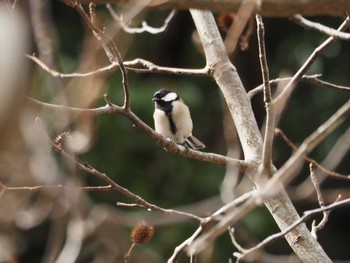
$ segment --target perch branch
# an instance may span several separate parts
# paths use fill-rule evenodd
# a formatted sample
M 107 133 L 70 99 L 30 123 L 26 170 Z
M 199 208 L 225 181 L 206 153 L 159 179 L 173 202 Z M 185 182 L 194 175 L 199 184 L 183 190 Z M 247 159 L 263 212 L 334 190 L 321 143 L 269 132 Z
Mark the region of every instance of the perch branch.
M 69 112 L 77 115 L 82 114 L 92 116 L 96 116 L 115 113 L 115 114 L 119 114 L 127 118 L 132 124 L 143 132 L 149 137 L 163 147 L 166 151 L 186 157 L 222 166 L 234 166 L 245 172 L 249 169 L 253 169 L 253 166 L 249 162 L 231 158 L 219 154 L 202 152 L 186 148 L 180 145 L 168 141 L 167 139 L 156 132 L 150 127 L 140 119 L 131 111 L 125 112 L 122 107 L 120 107 L 110 102 L 108 102 L 104 107 L 86 109 L 64 106 L 41 102 L 32 98 L 28 98 L 29 102 L 35 106 L 43 108 L 47 110 L 58 112 Z
M 112 189 L 126 196 L 134 201 L 138 206 L 145 208 L 150 211 L 160 211 L 164 213 L 175 214 L 189 218 L 200 223 L 204 220 L 203 219 L 193 214 L 188 213 L 175 210 L 171 209 L 165 209 L 153 204 L 149 203 L 139 196 L 133 193 L 127 189 L 121 186 L 115 182 L 106 174 L 99 171 L 86 162 L 81 161 L 80 159 L 65 151 L 61 144 L 57 143 L 53 140 L 50 137 L 42 126 L 42 121 L 37 117 L 36 122 L 37 124 L 45 134 L 49 142 L 55 151 L 59 153 L 63 156 L 69 160 L 74 162 L 80 169 L 92 175 L 97 177 L 106 183 L 109 184 Z

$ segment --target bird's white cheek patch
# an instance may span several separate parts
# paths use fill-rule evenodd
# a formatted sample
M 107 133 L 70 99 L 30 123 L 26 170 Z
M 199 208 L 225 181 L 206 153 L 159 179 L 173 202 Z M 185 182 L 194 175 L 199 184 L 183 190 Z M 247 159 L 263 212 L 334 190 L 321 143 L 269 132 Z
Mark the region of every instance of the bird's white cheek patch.
M 177 98 L 177 94 L 173 92 L 172 92 L 170 93 L 169 93 L 165 96 L 162 98 L 162 100 L 167 102 L 172 101 L 173 101 Z

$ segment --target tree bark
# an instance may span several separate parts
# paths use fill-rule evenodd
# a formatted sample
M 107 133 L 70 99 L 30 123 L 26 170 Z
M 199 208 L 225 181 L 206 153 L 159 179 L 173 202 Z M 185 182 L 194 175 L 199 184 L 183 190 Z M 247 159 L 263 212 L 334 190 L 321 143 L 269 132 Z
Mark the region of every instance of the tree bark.
M 305 16 L 344 16 L 345 13 L 350 11 L 350 0 L 268 0 L 248 0 L 256 2 L 255 13 L 259 13 L 262 17 L 289 17 L 298 14 Z M 241 4 L 245 0 L 165 0 L 143 0 L 144 5 L 152 8 L 173 9 L 173 8 L 180 9 L 187 9 L 194 8 L 204 10 L 210 10 L 214 12 L 237 12 Z M 130 0 L 95 0 L 94 2 L 99 4 L 108 3 L 113 3 L 126 6 L 129 4 Z M 81 0 L 80 2 L 87 4 L 91 2 L 90 0 Z
M 245 160 L 257 164 L 261 162 L 263 145 L 262 138 L 252 111 L 251 104 L 236 69 L 227 56 L 225 48 L 217 27 L 215 20 L 211 12 L 195 10 L 190 10 L 203 46 L 208 66 L 212 68 L 212 74 L 218 85 L 227 103 L 238 133 L 244 153 Z M 317 241 L 312 236 L 305 224 L 301 224 L 292 231 L 285 235 L 286 240 L 299 258 L 304 262 L 332 262 Z M 275 185 L 282 190 L 277 195 L 265 199 L 264 204 L 268 209 L 281 230 L 284 230 L 300 218 L 291 201 L 282 186 L 280 185 Z M 259 187 L 263 186 L 261 181 L 254 182 Z M 269 178 L 264 178 L 265 182 Z

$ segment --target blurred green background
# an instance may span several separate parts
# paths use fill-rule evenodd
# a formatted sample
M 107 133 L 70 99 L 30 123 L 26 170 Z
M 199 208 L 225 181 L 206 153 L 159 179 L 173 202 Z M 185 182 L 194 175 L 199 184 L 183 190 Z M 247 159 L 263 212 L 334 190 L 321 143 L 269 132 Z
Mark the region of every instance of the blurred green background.
M 212 199 L 218 200 L 220 196 L 220 186 L 225 174 L 224 168 L 167 153 L 133 126 L 129 121 L 120 116 L 108 115 L 95 118 L 92 143 L 88 151 L 80 155 L 80 159 L 87 162 L 100 171 L 105 173 L 118 183 L 150 202 L 165 208 L 176 207 Z M 135 73 L 129 70 L 129 81 L 132 109 L 144 122 L 153 127 L 153 105 L 151 98 L 155 91 L 164 87 L 175 89 L 190 107 L 194 125 L 194 134 L 208 146 L 204 151 L 226 154 L 226 146 L 223 134 L 223 102 L 217 84 L 209 77 L 201 77 Z M 161 66 L 192 68 L 202 68 L 205 64 L 205 60 L 192 43 L 192 35 L 195 29 L 189 11 L 179 11 L 165 33 L 154 35 L 143 33 L 131 37 L 120 33 L 115 39 L 117 46 L 121 48 L 125 61 L 142 58 Z M 285 111 L 279 126 L 295 144 L 299 144 L 344 103 L 350 98 L 350 94 L 300 83 L 293 94 Z M 267 54 L 271 80 L 287 73 L 294 74 L 313 51 L 326 37 L 320 33 L 304 29 L 285 19 L 264 19 Z M 91 33 L 83 25 L 79 14 L 59 1 L 52 1 L 51 12 L 53 22 L 55 53 L 60 71 L 69 72 L 76 70 L 84 38 Z M 308 74 L 322 74 L 322 79 L 339 85 L 350 86 L 350 46 L 348 42 L 335 41 L 317 60 Z M 174 248 L 191 235 L 198 225 L 192 222 L 187 221 L 179 223 L 155 225 L 156 231 L 155 236 L 148 245 L 135 249 L 141 251 L 157 262 L 165 262 L 172 253 Z M 332 259 L 349 260 L 350 229 L 348 223 L 350 219 L 349 208 L 344 207 L 332 212 L 328 224 L 319 234 L 319 241 Z M 245 245 L 249 246 L 270 234 L 277 232 L 278 228 L 265 208 L 261 207 L 248 214 L 237 226 L 237 239 Z M 249 50 L 237 51 L 232 59 L 247 91 L 262 83 L 258 55 L 256 33 L 249 40 Z M 21 233 L 28 242 L 20 257 L 20 262 L 38 262 L 42 259 L 50 222 Z M 54 89 L 54 80 L 35 65 L 31 64 L 34 75 L 30 92 L 32 97 L 49 102 Z M 117 208 L 116 202 L 132 202 L 122 195 L 112 192 L 93 192 L 88 194 L 89 203 L 98 204 L 107 204 L 132 216 L 143 210 L 136 208 Z M 112 102 L 121 104 L 123 96 L 120 73 L 116 72 L 108 76 L 103 88 L 97 96 L 96 106 L 104 105 L 103 94 L 108 93 Z M 224 233 L 215 244 L 212 262 L 227 262 L 235 250 L 228 235 Z M 350 126 L 348 120 L 312 152 L 311 157 L 321 162 L 342 133 Z M 278 168 L 288 159 L 292 152 L 278 137 L 275 141 L 274 162 Z M 161 26 L 169 11 L 149 11 L 146 16 L 147 23 L 153 26 Z M 261 128 L 265 113 L 261 94 L 253 98 L 252 103 L 257 120 Z M 290 249 L 284 240 L 274 242 L 266 248 L 269 252 L 279 254 L 291 254 Z M 317 200 L 315 196 L 305 200 L 295 200 L 295 204 L 299 212 L 317 207 Z M 90 262 L 91 255 L 96 247 L 92 241 L 87 240 L 78 262 Z M 327 189 L 348 188 L 350 183 L 343 181 L 328 180 L 321 186 Z M 318 17 L 312 19 L 335 28 L 342 22 L 341 18 Z M 88 185 L 101 185 L 100 180 L 78 170 L 79 178 Z M 101 25 L 111 26 L 111 18 L 103 7 L 97 9 Z M 339 173 L 349 174 L 350 155 L 348 153 L 336 169 Z M 307 164 L 291 185 L 296 185 L 308 177 Z M 130 225 L 113 233 L 124 237 L 128 244 Z M 210 207 L 201 214 L 209 214 L 220 207 L 218 201 L 216 206 Z M 102 65 L 107 65 L 102 51 L 98 59 Z M 62 86 L 66 85 L 70 80 L 63 79 Z M 180 262 L 189 262 L 184 255 Z M 32 53 L 37 49 L 33 41 Z M 68 89 L 74 94 L 74 86 Z M 47 122 L 53 121 L 48 114 Z M 76 85 L 82 85 L 77 78 Z M 160 218 L 168 217 L 163 213 Z M 73 99 L 70 104 L 75 107 Z

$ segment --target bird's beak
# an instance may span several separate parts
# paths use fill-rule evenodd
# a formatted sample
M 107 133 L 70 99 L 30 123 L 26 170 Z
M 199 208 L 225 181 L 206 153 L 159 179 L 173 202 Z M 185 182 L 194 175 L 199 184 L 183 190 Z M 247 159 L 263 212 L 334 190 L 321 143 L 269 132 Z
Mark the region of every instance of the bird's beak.
M 158 101 L 158 98 L 154 97 L 153 96 L 152 101 Z

